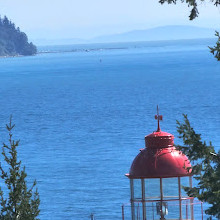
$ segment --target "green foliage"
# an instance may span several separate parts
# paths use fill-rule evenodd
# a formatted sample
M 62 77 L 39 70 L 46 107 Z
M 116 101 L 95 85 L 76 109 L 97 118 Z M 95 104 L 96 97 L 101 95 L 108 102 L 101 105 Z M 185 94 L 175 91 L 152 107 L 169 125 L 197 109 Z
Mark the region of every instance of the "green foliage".
M 196 0 L 180 0 L 181 4 L 182 3 L 186 2 L 184 3 L 188 4 L 188 7 L 192 7 L 189 17 L 190 20 L 192 20 L 196 18 L 197 16 L 198 18 L 199 11 L 198 13 L 197 2 Z M 179 1 L 175 0 L 159 0 L 159 3 L 164 4 L 166 1 L 169 4 L 175 4 Z M 205 0 L 200 0 L 201 2 Z
M 199 14 L 198 7 L 198 2 L 201 3 L 205 2 L 205 0 L 171 0 L 159 0 L 159 3 L 164 4 L 165 2 L 169 4 L 176 4 L 177 2 L 186 3 L 188 6 L 192 8 L 190 12 L 189 18 L 190 20 L 194 20 Z M 216 31 L 215 37 L 216 36 L 218 37 L 218 41 L 216 42 L 216 46 L 212 47 L 208 47 L 210 48 L 210 51 L 219 62 L 220 60 L 220 37 L 219 32 Z M 211 0 L 208 2 L 212 2 L 215 6 L 219 6 L 220 4 L 220 0 Z
M 6 127 L 9 133 L 9 145 L 3 144 L 2 150 L 2 154 L 4 158 L 5 164 L 6 169 L 3 169 L 2 165 L 0 165 L 1 177 L 1 183 L 4 182 L 5 186 L 4 192 L 1 186 L 0 189 L 0 220 L 39 220 L 37 217 L 40 211 L 39 208 L 40 201 L 39 196 L 37 189 L 33 192 L 36 185 L 36 180 L 30 189 L 28 189 L 26 179 L 27 175 L 25 171 L 25 167 L 21 168 L 21 162 L 17 158 L 17 148 L 19 145 L 19 141 L 12 140 L 12 130 L 15 125 L 12 125 L 11 118 L 9 123 Z
M 25 33 L 20 31 L 20 29 L 15 27 L 15 24 L 8 20 L 6 16 L 2 19 L 0 16 L 0 56 L 5 56 L 10 55 L 8 56 L 23 55 L 32 55 L 37 53 L 37 49 L 36 46 L 31 43 L 28 43 L 28 39 Z
M 220 36 L 219 32 L 216 31 L 215 37 L 216 35 L 218 38 L 217 43 L 216 41 L 216 46 L 212 47 L 208 47 L 210 48 L 210 52 L 214 55 L 217 60 L 220 61 Z
M 202 201 L 210 204 L 211 206 L 206 211 L 207 214 L 215 216 L 219 219 L 220 217 L 220 151 L 216 153 L 211 143 L 207 144 L 207 143 L 201 140 L 201 135 L 196 133 L 191 126 L 186 114 L 182 116 L 184 116 L 184 120 L 183 124 L 177 121 L 177 130 L 179 134 L 179 138 L 181 138 L 183 142 L 183 146 L 176 146 L 187 155 L 192 164 L 192 173 L 197 181 L 198 182 L 197 186 L 192 188 L 184 187 L 189 196 L 195 197 Z
M 198 2 L 201 3 L 205 2 L 205 0 L 178 0 L 180 1 L 176 0 L 159 0 L 159 3 L 164 4 L 166 1 L 169 4 L 176 4 L 178 2 L 185 3 L 190 7 L 192 8 L 190 12 L 189 19 L 192 20 L 196 18 L 197 16 L 198 18 L 199 13 L 198 9 L 197 5 L 198 7 Z M 216 6 L 220 5 L 220 0 L 211 0 L 208 2 L 211 2 Z

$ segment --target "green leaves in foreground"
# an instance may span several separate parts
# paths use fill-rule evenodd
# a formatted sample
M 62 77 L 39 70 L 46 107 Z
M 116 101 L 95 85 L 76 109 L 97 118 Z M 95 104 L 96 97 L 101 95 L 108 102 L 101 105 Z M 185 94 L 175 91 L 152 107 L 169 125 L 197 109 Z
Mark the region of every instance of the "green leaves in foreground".
M 207 214 L 220 218 L 220 151 L 216 153 L 211 143 L 207 144 L 201 139 L 201 135 L 196 133 L 191 126 L 189 121 L 187 115 L 183 115 L 185 120 L 182 123 L 177 120 L 177 130 L 179 134 L 179 138 L 181 138 L 183 142 L 183 146 L 176 146 L 186 154 L 191 162 L 192 166 L 192 172 L 194 176 L 198 183 L 197 187 L 190 188 L 185 186 L 184 188 L 189 196 L 192 196 L 197 198 L 201 201 L 209 203 L 211 206 L 206 211 Z
M 220 61 L 220 36 L 219 32 L 216 31 L 215 36 L 217 36 L 218 40 L 217 38 L 216 46 L 212 47 L 208 47 L 210 48 L 210 52 L 214 55 L 217 60 Z
M 199 13 L 198 9 L 198 5 L 200 5 L 204 2 L 206 2 L 203 0 L 159 0 L 159 3 L 162 4 L 166 3 L 171 4 L 177 4 L 179 2 L 187 4 L 191 9 L 189 17 L 189 20 L 194 20 L 197 16 L 198 18 Z M 220 60 L 220 37 L 219 32 L 216 31 L 215 37 L 216 35 L 218 38 L 217 43 L 216 41 L 216 46 L 212 47 L 208 47 L 210 48 L 210 51 L 219 62 Z M 211 4 L 212 2 L 214 6 L 218 7 L 220 4 L 220 0 L 210 0 Z
M 12 131 L 15 125 L 13 126 L 10 118 L 10 123 L 5 127 L 9 133 L 9 144 L 3 144 L 2 153 L 4 161 L 5 169 L 0 163 L 0 178 L 1 186 L 4 184 L 4 186 L 0 188 L 0 220 L 39 220 L 37 217 L 40 211 L 39 208 L 40 201 L 39 196 L 37 189 L 33 191 L 36 185 L 36 180 L 28 190 L 26 179 L 27 175 L 25 171 L 25 167 L 21 168 L 21 162 L 17 158 L 17 148 L 19 145 L 19 141 L 12 140 Z
M 187 7 L 191 7 L 192 8 L 190 12 L 189 19 L 192 20 L 196 18 L 197 17 L 198 17 L 199 12 L 197 6 L 197 1 L 195 0 L 181 0 L 178 2 L 185 3 L 189 6 Z M 169 4 L 175 4 L 179 1 L 177 0 L 159 0 L 159 3 L 164 4 L 166 1 Z M 202 1 L 204 0 L 199 0 Z
M 204 0 L 159 0 L 160 5 L 161 4 L 164 4 L 165 2 L 169 4 L 177 4 L 178 2 L 187 4 L 191 9 L 189 17 L 190 20 L 196 19 L 194 18 L 198 17 L 199 13 L 198 9 L 198 5 L 200 5 L 204 2 L 206 1 Z M 211 0 L 208 2 L 213 3 L 214 6 L 218 7 L 220 4 L 220 0 Z

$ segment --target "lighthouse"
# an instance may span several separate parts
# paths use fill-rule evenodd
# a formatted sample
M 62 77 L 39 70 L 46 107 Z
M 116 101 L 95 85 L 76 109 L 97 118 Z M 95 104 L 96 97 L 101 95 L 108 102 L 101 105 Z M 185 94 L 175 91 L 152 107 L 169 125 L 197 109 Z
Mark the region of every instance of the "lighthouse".
M 174 146 L 174 137 L 172 134 L 165 132 L 160 129 L 160 122 L 162 119 L 157 106 L 157 115 L 154 116 L 157 121 L 157 130 L 145 137 L 145 148 L 141 149 L 139 153 L 132 162 L 129 173 L 126 175 L 130 182 L 130 203 L 122 206 L 122 220 L 132 219 L 133 220 L 182 220 L 194 220 L 194 198 L 187 196 L 182 188 L 182 185 L 192 187 L 192 180 L 191 165 L 186 155 L 185 155 Z M 202 217 L 196 219 L 203 219 L 203 214 Z M 200 205 L 200 210 L 203 208 Z

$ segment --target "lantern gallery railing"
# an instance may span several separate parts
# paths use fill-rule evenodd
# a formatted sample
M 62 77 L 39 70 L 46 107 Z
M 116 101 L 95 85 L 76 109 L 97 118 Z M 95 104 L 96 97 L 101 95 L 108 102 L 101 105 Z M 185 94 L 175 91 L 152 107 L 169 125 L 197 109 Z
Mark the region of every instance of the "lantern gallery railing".
M 162 220 L 189 220 L 193 219 L 198 220 L 203 220 L 203 203 L 194 199 L 190 198 L 187 198 L 182 200 L 181 206 L 182 210 L 182 217 L 181 219 L 177 218 L 179 211 L 179 201 L 171 200 L 163 200 L 162 202 L 159 200 L 135 201 L 131 203 L 122 205 L 122 220 Z M 194 217 L 193 214 L 195 210 L 196 215 Z

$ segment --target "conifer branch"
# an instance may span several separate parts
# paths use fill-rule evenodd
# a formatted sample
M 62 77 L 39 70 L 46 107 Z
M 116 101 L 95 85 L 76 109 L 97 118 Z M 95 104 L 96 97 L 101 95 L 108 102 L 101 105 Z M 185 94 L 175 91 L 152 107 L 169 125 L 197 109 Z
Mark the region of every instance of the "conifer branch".
M 39 206 L 40 202 L 39 195 L 37 188 L 35 193 L 33 193 L 33 190 L 36 186 L 36 180 L 30 189 L 28 189 L 26 180 L 27 174 L 25 170 L 25 167 L 21 168 L 21 161 L 18 160 L 17 155 L 17 147 L 19 146 L 19 142 L 12 139 L 13 136 L 12 131 L 15 126 L 12 122 L 12 117 L 10 117 L 10 122 L 5 126 L 9 134 L 9 145 L 3 144 L 2 150 L 2 154 L 7 168 L 6 171 L 3 168 L 2 164 L 0 164 L 1 178 L 8 190 L 4 195 L 2 188 L 0 188 L 0 220 L 40 220 L 36 217 L 40 214 Z

